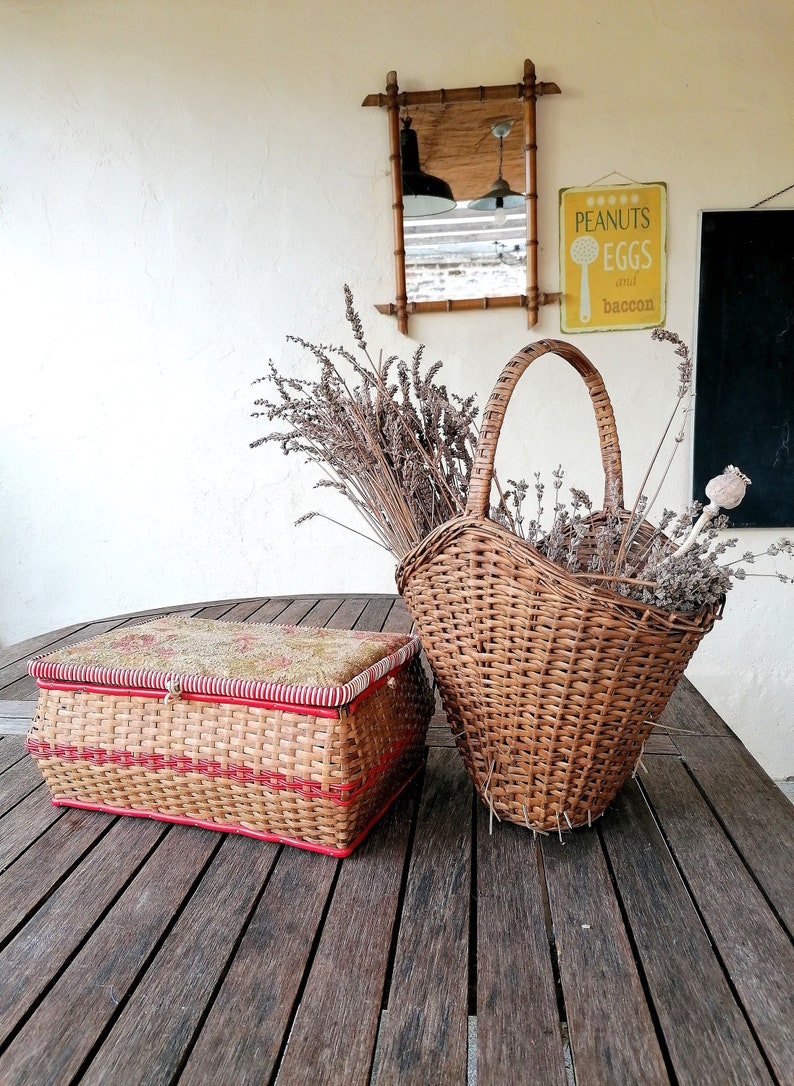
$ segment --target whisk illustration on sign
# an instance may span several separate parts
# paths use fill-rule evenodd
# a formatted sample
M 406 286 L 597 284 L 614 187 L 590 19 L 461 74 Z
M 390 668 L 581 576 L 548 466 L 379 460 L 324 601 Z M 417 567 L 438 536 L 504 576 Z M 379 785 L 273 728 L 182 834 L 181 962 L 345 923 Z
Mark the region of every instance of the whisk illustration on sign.
M 570 247 L 570 256 L 574 263 L 578 264 L 581 270 L 580 289 L 580 309 L 579 318 L 582 323 L 588 323 L 591 318 L 588 266 L 597 259 L 599 252 L 599 242 L 591 235 L 584 234 L 574 239 Z

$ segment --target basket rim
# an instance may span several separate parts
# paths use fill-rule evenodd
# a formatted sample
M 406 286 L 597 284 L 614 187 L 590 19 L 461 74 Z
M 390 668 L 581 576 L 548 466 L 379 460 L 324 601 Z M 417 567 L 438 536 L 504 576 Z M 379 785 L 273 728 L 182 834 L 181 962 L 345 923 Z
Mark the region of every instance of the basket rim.
M 415 564 L 428 552 L 439 553 L 447 536 L 454 538 L 470 528 L 484 529 L 508 539 L 512 549 L 526 550 L 535 563 L 571 588 L 621 606 L 625 606 L 629 611 L 652 615 L 654 619 L 673 628 L 700 629 L 709 617 L 721 618 L 726 599 L 724 595 L 713 604 L 704 604 L 700 609 L 686 612 L 668 610 L 657 605 L 636 600 L 588 580 L 586 572 L 580 575 L 574 574 L 546 557 L 532 543 L 490 518 L 463 513 L 451 518 L 436 528 L 401 559 L 395 574 L 398 590 L 403 594 Z M 615 582 L 626 582 L 632 579 L 616 577 Z M 670 542 L 663 532 L 660 538 Z M 654 529 L 647 521 L 643 521 L 649 528 Z

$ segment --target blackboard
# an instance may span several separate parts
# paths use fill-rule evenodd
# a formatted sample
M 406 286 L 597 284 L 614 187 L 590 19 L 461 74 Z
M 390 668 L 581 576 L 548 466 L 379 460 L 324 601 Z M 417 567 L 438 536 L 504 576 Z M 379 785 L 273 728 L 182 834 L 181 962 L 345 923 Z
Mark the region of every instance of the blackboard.
M 753 480 L 741 505 L 728 514 L 733 527 L 791 527 L 794 523 L 794 209 L 703 211 L 700 217 L 699 295 L 695 352 L 696 365 L 693 458 L 693 498 L 705 502 L 704 485 L 727 465 L 734 464 Z

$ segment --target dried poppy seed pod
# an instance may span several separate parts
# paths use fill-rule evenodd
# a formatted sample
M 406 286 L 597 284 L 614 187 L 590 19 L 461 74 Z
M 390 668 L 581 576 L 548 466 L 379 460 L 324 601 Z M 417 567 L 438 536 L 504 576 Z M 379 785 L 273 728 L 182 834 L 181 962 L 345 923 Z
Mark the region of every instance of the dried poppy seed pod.
M 732 509 L 738 507 L 746 492 L 746 487 L 751 484 L 751 480 L 733 465 L 728 465 L 722 474 L 710 480 L 704 490 L 710 502 L 703 510 L 686 540 L 670 557 L 680 556 L 692 547 L 703 528 L 723 509 Z
M 712 506 L 728 510 L 736 508 L 744 498 L 747 486 L 751 484 L 751 480 L 733 465 L 728 465 L 722 474 L 710 480 L 705 488 L 705 492 L 710 501 Z

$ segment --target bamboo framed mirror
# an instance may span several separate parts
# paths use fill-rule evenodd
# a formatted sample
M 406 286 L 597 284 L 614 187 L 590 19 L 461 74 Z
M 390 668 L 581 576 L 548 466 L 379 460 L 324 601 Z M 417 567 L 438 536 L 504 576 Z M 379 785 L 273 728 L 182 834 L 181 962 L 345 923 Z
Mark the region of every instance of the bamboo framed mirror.
M 557 84 L 537 82 L 533 62 L 525 59 L 523 79 L 515 84 L 430 91 L 400 92 L 395 71 L 387 74 L 386 92 L 369 95 L 361 105 L 385 108 L 388 117 L 395 268 L 395 302 L 376 306 L 380 312 L 396 316 L 399 330 L 407 335 L 409 313 L 525 306 L 529 328 L 537 323 L 539 306 L 559 300 L 559 295 L 539 291 L 537 279 L 537 160 L 536 101 L 539 96 L 561 93 Z M 453 200 L 446 214 L 412 217 L 405 213 L 403 194 L 404 171 L 418 168 L 433 181 L 440 178 L 452 188 Z M 492 198 L 488 211 L 474 210 L 468 205 L 495 191 L 494 177 L 512 194 L 504 214 L 494 215 Z M 406 128 L 414 131 L 420 163 L 403 163 Z M 448 288 L 456 275 L 462 286 L 456 293 Z

